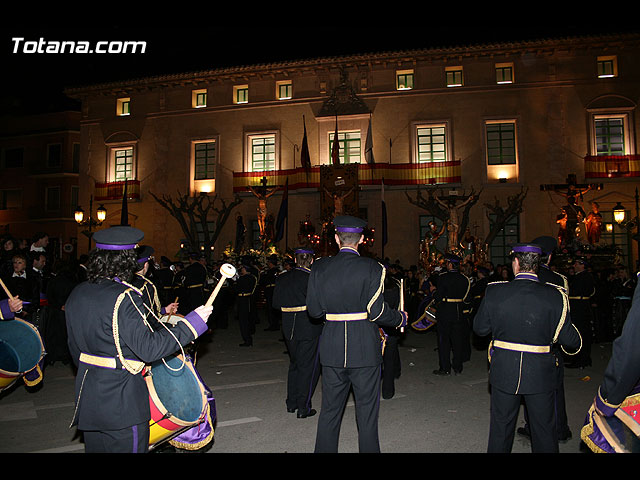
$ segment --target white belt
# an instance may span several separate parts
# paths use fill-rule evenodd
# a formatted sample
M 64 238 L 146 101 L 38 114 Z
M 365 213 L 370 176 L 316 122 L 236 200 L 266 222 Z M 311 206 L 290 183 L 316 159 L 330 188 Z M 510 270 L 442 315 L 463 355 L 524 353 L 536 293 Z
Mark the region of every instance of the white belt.
M 284 312 L 295 312 L 306 311 L 307 309 L 306 304 L 305 306 L 289 307 L 281 307 L 281 311 Z
M 500 348 L 514 351 L 534 353 L 548 353 L 551 351 L 551 347 L 547 345 L 545 346 L 541 346 L 522 344 L 502 341 L 498 340 L 494 340 L 493 343 L 494 346 Z
M 365 312 L 359 312 L 357 313 L 327 313 L 325 317 L 327 321 L 348 321 L 365 320 L 368 318 L 368 314 Z
M 104 357 L 81 353 L 79 360 L 84 363 L 87 364 L 105 368 L 116 369 L 117 367 L 117 363 L 116 358 L 110 357 Z M 126 360 L 130 365 L 136 369 L 144 367 L 145 363 L 135 360 Z

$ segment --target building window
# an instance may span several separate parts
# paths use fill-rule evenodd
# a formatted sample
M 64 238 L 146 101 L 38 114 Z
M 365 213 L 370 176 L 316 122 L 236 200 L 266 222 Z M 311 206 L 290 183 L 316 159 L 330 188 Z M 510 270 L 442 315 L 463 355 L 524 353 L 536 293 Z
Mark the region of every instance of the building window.
M 454 67 L 446 67 L 445 74 L 446 72 L 446 87 L 456 87 L 463 86 L 463 70 L 461 66 Z
M 271 171 L 276 170 L 277 156 L 277 136 L 274 134 L 256 134 L 248 136 L 249 157 L 249 171 Z
M 73 143 L 72 150 L 72 172 L 77 173 L 79 172 L 80 154 L 80 144 L 78 143 Z
M 207 106 L 207 89 L 200 89 L 198 90 L 192 90 L 192 108 L 203 108 Z
M 520 241 L 519 232 L 519 216 L 515 215 L 512 219 L 508 221 L 495 238 L 489 247 L 490 258 L 492 263 L 496 265 L 500 264 L 507 265 L 511 264 L 510 256 L 511 246 Z M 496 220 L 496 214 L 489 214 L 489 218 L 492 222 Z
M 490 165 L 495 165 L 516 164 L 516 145 L 515 122 L 507 122 L 503 123 L 486 123 L 487 162 Z
M 284 81 L 280 81 L 276 82 L 276 98 L 280 100 L 286 100 L 292 98 L 292 80 L 286 80 Z
M 126 148 L 120 148 L 114 149 L 114 181 L 120 181 L 129 180 L 134 178 L 134 162 L 133 147 L 128 147 Z
M 414 88 L 414 70 L 401 70 L 396 72 L 396 90 L 410 90 Z
M 500 63 L 496 65 L 496 84 L 510 84 L 514 82 L 513 69 L 513 63 Z
M 60 209 L 60 189 L 59 185 L 54 187 L 46 187 L 46 190 L 45 194 L 46 198 L 45 207 L 47 211 L 56 211 Z
M 196 143 L 194 146 L 195 180 L 211 179 L 215 179 L 215 171 L 217 154 L 216 143 L 215 141 L 208 142 Z
M 22 190 L 18 189 L 4 189 L 0 191 L 0 210 L 14 209 L 18 209 L 22 208 Z
M 354 131 L 352 132 L 338 132 L 339 152 L 339 159 L 340 163 L 357 163 L 361 161 L 361 136 L 359 131 Z M 335 135 L 335 131 L 329 134 L 329 152 L 332 152 Z
M 595 118 L 595 129 L 596 155 L 625 155 L 625 122 L 623 117 L 607 117 L 605 118 Z
M 24 148 L 20 147 L 15 148 L 8 148 L 3 150 L 3 168 L 20 168 L 24 166 Z
M 248 85 L 239 85 L 233 87 L 233 102 L 236 104 L 243 104 L 248 103 Z
M 118 98 L 116 104 L 116 115 L 119 116 L 126 116 L 130 115 L 130 98 L 128 97 L 124 97 L 122 98 Z
M 71 197 L 70 199 L 71 211 L 75 211 L 79 204 L 79 186 L 71 186 Z
M 597 58 L 597 74 L 598 78 L 606 78 L 617 77 L 618 74 L 617 69 L 617 56 L 602 56 Z
M 50 144 L 47 148 L 47 167 L 50 168 L 60 167 L 62 163 L 62 153 L 61 155 L 62 148 L 62 144 Z
M 434 162 L 443 162 L 447 160 L 447 138 L 445 125 L 435 125 L 431 126 L 418 126 L 416 131 L 417 143 L 417 163 Z

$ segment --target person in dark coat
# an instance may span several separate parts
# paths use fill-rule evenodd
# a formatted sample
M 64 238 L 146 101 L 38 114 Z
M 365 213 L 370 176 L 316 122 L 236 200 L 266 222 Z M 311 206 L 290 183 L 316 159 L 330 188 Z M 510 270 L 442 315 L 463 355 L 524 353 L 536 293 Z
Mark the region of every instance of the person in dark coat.
M 530 243 L 540 246 L 542 253 L 540 257 L 537 275 L 540 282 L 553 284 L 560 288 L 566 296 L 569 292 L 569 286 L 567 277 L 557 272 L 551 270 L 549 266 L 554 252 L 557 247 L 557 242 L 556 238 L 549 236 L 542 236 L 535 239 Z M 565 442 L 572 438 L 572 433 L 569 427 L 566 406 L 564 384 L 564 355 L 557 343 L 553 345 L 553 352 L 556 357 L 558 366 L 556 370 L 557 376 L 557 380 L 555 394 L 555 401 L 557 428 L 558 438 L 559 442 Z M 528 423 L 528 413 L 525 405 L 524 410 L 525 426 L 517 428 L 517 433 L 530 438 L 530 431 Z
M 42 310 L 40 330 L 46 353 L 45 364 L 53 364 L 57 361 L 67 364 L 71 362 L 71 357 L 68 346 L 65 307 L 67 299 L 78 283 L 77 269 L 70 262 L 57 262 L 54 267 L 53 274 L 47 284 L 46 296 L 47 304 Z
M 479 308 L 481 302 L 484 297 L 485 291 L 489 281 L 490 272 L 488 268 L 481 266 L 477 267 L 477 276 L 476 281 L 472 284 L 468 300 L 471 304 L 470 325 L 473 326 L 473 320 Z M 479 350 L 483 350 L 487 348 L 491 338 L 485 337 L 479 337 L 472 330 L 472 345 Z
M 432 372 L 437 375 L 450 375 L 451 367 L 457 375 L 462 372 L 465 354 L 468 350 L 465 344 L 470 341 L 465 324 L 468 320 L 464 311 L 466 307 L 464 303 L 470 292 L 470 279 L 458 271 L 459 257 L 452 254 L 447 254 L 447 272 L 439 274 L 434 295 L 435 301 L 438 341 L 439 368 Z
M 251 313 L 252 305 L 252 297 L 257 285 L 257 279 L 250 271 L 250 267 L 243 263 L 238 266 L 238 278 L 231 289 L 236 296 L 236 301 L 238 320 L 241 336 L 244 342 L 239 345 L 243 347 L 248 347 L 253 345 L 253 334 L 255 327 Z
M 320 362 L 322 366 L 322 403 L 318 421 L 315 452 L 337 452 L 343 411 L 351 388 L 354 392 L 360 452 L 379 452 L 378 421 L 382 357 L 381 326 L 406 327 L 407 314 L 390 308 L 383 299 L 385 268 L 373 259 L 359 256 L 358 247 L 364 240 L 362 232 L 366 224 L 363 220 L 349 216 L 336 216 L 333 221 L 336 231 L 335 238 L 340 250 L 334 257 L 324 257 L 314 262 L 309 280 L 307 294 L 307 307 L 309 315 L 314 318 L 326 318 L 319 344 Z
M 578 368 L 582 369 L 591 365 L 591 350 L 593 331 L 592 323 L 593 321 L 593 315 L 591 303 L 591 299 L 595 294 L 595 281 L 590 272 L 586 270 L 586 261 L 581 258 L 577 258 L 574 263 L 575 274 L 570 277 L 569 282 L 569 300 L 572 320 L 579 332 L 582 339 L 582 348 L 578 354 L 571 358 L 571 362 L 565 365 L 566 368 Z
M 179 301 L 179 313 L 184 314 L 205 303 L 204 287 L 207 280 L 207 272 L 206 268 L 200 261 L 201 255 L 193 253 L 189 257 L 189 264 L 184 270 L 182 278 L 184 283 L 182 283 L 183 289 Z
M 267 260 L 267 269 L 260 277 L 260 281 L 264 289 L 264 293 L 266 302 L 266 316 L 268 325 L 265 331 L 275 331 L 280 330 L 280 316 L 279 311 L 273 308 L 272 301 L 276 278 L 279 272 L 277 265 L 278 265 L 277 255 L 271 255 Z
M 172 295 L 173 291 L 174 273 L 171 267 L 171 262 L 168 257 L 162 255 L 159 266 L 154 273 L 154 282 L 157 288 L 161 305 L 167 305 L 174 302 L 175 296 Z
M 34 277 L 34 273 L 28 265 L 28 255 L 21 253 L 15 253 L 12 258 L 13 270 L 11 274 L 7 274 L 2 280 L 12 296 L 18 297 L 24 302 L 22 311 L 16 314 L 16 317 L 31 323 L 37 322 L 36 315 L 40 306 L 40 296 L 38 279 Z M 9 298 L 3 288 L 0 292 L 0 298 Z
M 489 377 L 491 393 L 491 413 L 488 453 L 509 453 L 512 449 L 520 403 L 524 400 L 529 416 L 531 436 L 532 453 L 557 453 L 559 448 L 555 412 L 555 392 L 557 384 L 557 359 L 551 348 L 555 342 L 566 348 L 578 350 L 580 346 L 580 337 L 576 328 L 572 325 L 565 295 L 558 287 L 540 282 L 537 276 L 539 258 L 543 250 L 536 244 L 519 244 L 512 247 L 512 267 L 516 277 L 512 281 L 489 283 L 474 322 L 474 329 L 478 335 L 492 335 L 492 350 Z
M 318 342 L 323 327 L 321 321 L 312 321 L 307 314 L 306 300 L 307 288 L 314 252 L 309 249 L 300 248 L 295 251 L 296 268 L 284 272 L 276 277 L 273 295 L 273 307 L 282 310 L 282 328 L 284 339 L 290 359 L 288 373 L 286 407 L 289 413 L 297 412 L 297 418 L 306 418 L 317 414 L 316 410 L 312 408 L 311 400 L 318 382 L 320 373 L 320 367 L 317 356 Z
M 393 327 L 381 326 L 386 338 L 383 354 L 382 381 L 381 386 L 382 398 L 389 399 L 395 395 L 395 379 L 400 377 L 401 371 L 401 361 L 399 353 L 399 343 L 403 333 L 401 330 Z M 397 265 L 390 265 L 385 276 L 384 289 L 383 295 L 385 301 L 391 309 L 398 310 L 402 294 L 401 289 L 402 282 L 397 277 Z
M 91 251 L 88 266 L 88 280 L 77 286 L 71 293 L 65 305 L 69 348 L 72 358 L 78 369 L 76 379 L 76 404 L 72 421 L 83 434 L 86 452 L 131 453 L 148 451 L 150 434 L 149 423 L 151 417 L 148 388 L 142 374 L 146 364 L 154 362 L 174 353 L 182 346 L 192 341 L 207 330 L 206 322 L 211 312 L 211 307 L 201 306 L 190 312 L 169 331 L 164 328 L 153 332 L 144 322 L 144 304 L 141 292 L 130 283 L 138 267 L 135 245 L 143 238 L 142 230 L 124 226 L 115 226 L 95 232 L 93 237 L 96 248 Z

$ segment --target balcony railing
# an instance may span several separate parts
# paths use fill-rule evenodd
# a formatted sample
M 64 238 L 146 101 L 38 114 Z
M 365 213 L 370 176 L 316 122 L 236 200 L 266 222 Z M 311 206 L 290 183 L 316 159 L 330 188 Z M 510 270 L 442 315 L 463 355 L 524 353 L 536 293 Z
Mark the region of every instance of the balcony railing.
M 123 197 L 125 181 L 117 181 L 115 182 L 96 183 L 95 187 L 94 200 L 98 202 L 103 201 L 101 202 L 112 200 L 121 200 Z M 140 180 L 127 180 L 127 200 L 140 200 Z
M 391 164 L 377 163 L 373 166 L 366 164 L 358 164 L 358 179 L 359 185 L 379 185 L 383 179 L 386 186 L 397 185 L 427 185 L 461 183 L 461 161 L 448 161 L 446 162 L 439 162 L 399 164 Z M 267 185 L 284 185 L 288 178 L 289 190 L 320 187 L 320 180 L 321 166 L 311 167 L 308 171 L 301 167 L 293 169 L 270 171 L 244 172 L 233 172 L 234 192 L 245 192 L 248 186 L 259 186 L 262 178 L 267 177 Z
M 589 155 L 585 157 L 585 179 L 606 178 L 640 177 L 640 155 L 611 155 L 593 156 Z

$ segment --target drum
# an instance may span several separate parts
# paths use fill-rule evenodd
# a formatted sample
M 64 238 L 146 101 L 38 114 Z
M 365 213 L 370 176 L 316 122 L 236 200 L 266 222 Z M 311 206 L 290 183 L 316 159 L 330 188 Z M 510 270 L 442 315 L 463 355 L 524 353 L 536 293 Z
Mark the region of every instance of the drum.
M 44 346 L 40 335 L 36 328 L 28 322 L 18 319 L 0 321 L 0 392 L 11 386 L 18 378 L 22 377 L 27 385 L 31 386 L 39 383 L 42 378 L 41 364 L 45 355 Z
M 418 331 L 426 331 L 431 327 L 436 324 L 436 310 L 434 304 L 436 300 L 432 300 L 427 306 L 423 314 L 414 322 L 411 325 L 412 328 Z
M 205 420 L 209 414 L 209 405 L 204 387 L 199 378 L 190 360 L 186 360 L 181 355 L 177 354 L 153 363 L 148 367 L 144 375 L 149 392 L 149 397 L 151 412 L 149 444 L 151 449 L 163 442 L 172 438 L 181 432 L 194 426 Z

